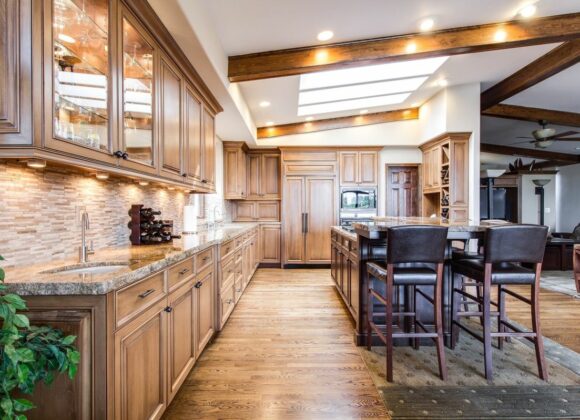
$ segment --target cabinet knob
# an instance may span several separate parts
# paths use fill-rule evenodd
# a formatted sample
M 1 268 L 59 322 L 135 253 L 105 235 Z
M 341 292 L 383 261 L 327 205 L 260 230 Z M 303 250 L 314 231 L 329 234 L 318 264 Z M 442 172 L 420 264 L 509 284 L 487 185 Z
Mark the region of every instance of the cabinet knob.
M 204 284 L 200 281 L 199 281 L 193 286 L 198 289 Z
M 209 182 L 205 179 L 202 179 L 201 181 L 202 183 L 206 183 Z
M 187 178 L 187 173 L 182 173 L 181 176 L 185 178 L 186 176 Z
M 163 310 L 168 313 L 169 313 L 173 311 L 173 308 L 169 306 L 168 306 Z

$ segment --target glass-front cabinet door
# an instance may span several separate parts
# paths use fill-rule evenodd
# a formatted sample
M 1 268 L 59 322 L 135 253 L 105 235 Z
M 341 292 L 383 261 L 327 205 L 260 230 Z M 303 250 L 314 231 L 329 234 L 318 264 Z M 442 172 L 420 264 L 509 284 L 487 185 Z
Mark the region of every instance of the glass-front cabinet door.
M 122 37 L 121 48 L 122 67 L 121 86 L 122 97 L 121 104 L 122 115 L 121 122 L 121 149 L 125 154 L 123 164 L 145 171 L 156 172 L 157 161 L 155 128 L 154 124 L 155 106 L 154 96 L 157 60 L 153 42 L 129 13 L 123 13 L 121 33 Z
M 45 81 L 47 92 L 47 109 L 51 111 L 51 118 L 46 118 L 47 129 L 46 142 L 48 147 L 77 155 L 108 161 L 114 160 L 111 121 L 111 103 L 112 103 L 110 46 L 111 8 L 109 0 L 54 0 L 47 2 L 50 6 L 50 22 L 52 30 L 52 38 L 47 55 L 51 56 L 52 71 Z

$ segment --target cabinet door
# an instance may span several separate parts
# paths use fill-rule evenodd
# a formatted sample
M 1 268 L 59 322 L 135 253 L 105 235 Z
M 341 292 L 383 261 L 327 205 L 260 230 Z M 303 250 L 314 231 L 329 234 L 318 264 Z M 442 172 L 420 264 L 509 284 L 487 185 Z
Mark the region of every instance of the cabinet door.
M 235 211 L 234 218 L 235 221 L 254 221 L 256 217 L 256 202 L 248 202 L 240 201 L 235 203 L 235 208 L 234 206 Z
M 441 184 L 441 147 L 439 146 L 432 150 L 431 155 L 431 166 L 432 170 L 431 181 L 431 187 L 439 187 Z
M 203 168 L 203 177 L 202 182 L 207 185 L 211 189 L 215 189 L 215 122 L 214 117 L 205 107 L 203 110 L 203 130 L 204 148 L 203 159 L 204 163 Z
M 249 154 L 247 162 L 247 199 L 261 199 L 261 182 L 262 176 L 261 172 L 262 168 L 262 156 L 259 154 Z
M 122 25 L 122 44 L 120 59 L 122 63 L 121 72 L 122 98 L 121 105 L 122 118 L 121 151 L 127 153 L 127 159 L 121 161 L 124 166 L 139 170 L 153 173 L 157 172 L 157 164 L 158 160 L 156 152 L 157 137 L 155 133 L 155 126 L 158 122 L 156 107 L 153 94 L 156 81 L 158 55 L 153 46 L 154 42 L 128 11 L 123 10 Z
M 265 153 L 261 155 L 260 192 L 260 197 L 266 199 L 276 199 L 280 198 L 280 154 L 273 154 Z
M 260 261 L 264 263 L 280 263 L 280 225 L 262 225 L 260 229 L 260 243 L 261 252 Z
M 340 186 L 356 185 L 358 181 L 358 152 L 354 151 L 339 152 L 340 164 Z
M 45 58 L 47 62 L 44 84 L 45 88 L 45 146 L 52 149 L 113 164 L 117 159 L 113 156 L 114 146 L 112 132 L 114 128 L 111 124 L 114 111 L 112 107 L 116 93 L 112 88 L 111 67 L 111 41 L 110 30 L 112 23 L 109 18 L 111 14 L 109 0 L 86 0 L 81 8 L 76 1 L 55 1 L 47 2 L 45 35 L 52 38 L 46 45 Z M 19 3 L 10 1 L 3 3 Z
M 359 300 L 360 286 L 359 277 L 358 264 L 354 259 L 349 259 L 349 281 L 350 285 L 349 298 L 349 305 L 354 312 L 358 315 L 359 309 Z
M 185 125 L 185 150 L 187 173 L 189 179 L 197 183 L 202 181 L 202 155 L 203 151 L 202 147 L 201 128 L 201 104 L 197 96 L 193 93 L 192 89 L 188 87 L 185 92 L 185 114 L 186 118 Z
M 168 314 L 168 347 L 169 361 L 168 365 L 169 375 L 168 403 L 172 400 L 194 364 L 196 355 L 195 342 L 195 309 L 194 290 L 192 282 L 188 282 L 185 286 L 173 293 L 169 296 L 168 307 L 170 311 Z
M 305 212 L 304 197 L 304 186 L 305 182 L 304 177 L 285 177 L 283 197 L 290 197 L 293 199 L 287 199 L 283 201 L 283 247 L 284 251 L 283 260 L 284 264 L 291 263 L 303 263 L 305 258 L 304 254 L 305 250 L 303 216 Z
M 334 178 L 327 178 L 307 177 L 305 186 L 306 238 L 305 242 L 306 250 L 305 261 L 311 263 L 330 263 L 331 255 L 330 256 L 331 240 L 330 231 L 332 226 L 336 224 L 336 187 Z
M 256 216 L 259 221 L 280 221 L 280 201 L 273 201 L 269 202 L 263 201 L 257 201 L 256 204 Z
M 160 142 L 161 174 L 174 178 L 181 179 L 182 173 L 182 158 L 183 154 L 182 145 L 182 79 L 178 72 L 166 58 L 162 57 L 160 61 L 159 84 L 159 113 L 160 117 L 159 124 L 160 133 L 159 140 Z M 185 171 L 182 175 L 186 176 Z
M 378 162 L 378 153 L 375 151 L 360 151 L 359 154 L 358 167 L 359 171 L 359 176 L 358 181 L 361 185 L 370 186 L 374 186 L 378 184 L 377 176 Z
M 245 154 L 241 148 L 224 148 L 224 194 L 226 199 L 242 199 L 246 197 L 245 188 L 246 190 L 246 159 Z
M 165 388 L 166 376 L 166 363 L 167 323 L 164 300 L 156 305 L 132 322 L 115 333 L 114 343 L 115 351 L 115 418 L 125 420 L 159 419 L 167 404 Z
M 199 279 L 195 286 L 196 290 L 197 326 L 196 351 L 197 358 L 201 354 L 204 349 L 213 336 L 215 323 L 214 319 L 215 305 L 214 307 L 215 297 L 215 279 L 213 269 L 199 275 Z

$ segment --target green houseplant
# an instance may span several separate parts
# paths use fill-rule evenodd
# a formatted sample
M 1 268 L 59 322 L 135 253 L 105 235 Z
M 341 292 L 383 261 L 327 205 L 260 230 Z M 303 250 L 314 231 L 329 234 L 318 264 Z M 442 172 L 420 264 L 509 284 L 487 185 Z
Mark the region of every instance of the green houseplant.
M 23 420 L 27 418 L 23 413 L 35 407 L 32 402 L 19 396 L 23 394 L 32 394 L 37 383 L 41 381 L 47 384 L 51 384 L 58 373 L 67 373 L 72 380 L 77 372 L 80 355 L 74 346 L 75 336 L 64 336 L 62 331 L 46 326 L 31 326 L 27 316 L 18 312 L 26 309 L 25 301 L 17 294 L 7 293 L 4 283 L 5 277 L 5 272 L 0 266 L 0 420 L 12 419 Z M 4 260 L 1 255 L 0 260 Z

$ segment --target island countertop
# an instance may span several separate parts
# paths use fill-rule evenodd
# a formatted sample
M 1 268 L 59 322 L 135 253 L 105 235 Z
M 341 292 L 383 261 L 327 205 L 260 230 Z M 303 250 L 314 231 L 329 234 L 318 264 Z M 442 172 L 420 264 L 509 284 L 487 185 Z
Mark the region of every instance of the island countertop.
M 123 267 L 113 272 L 96 274 L 62 272 L 59 268 L 81 266 L 75 259 L 33 264 L 23 267 L 5 267 L 6 275 L 5 283 L 10 292 L 25 295 L 101 295 L 136 282 L 155 272 L 162 270 L 182 260 L 200 252 L 214 245 L 227 241 L 256 227 L 258 223 L 229 223 L 214 229 L 195 234 L 184 234 L 181 239 L 174 239 L 172 243 L 163 245 L 125 246 L 98 250 L 90 257 L 88 266 L 122 265 Z
M 503 225 L 507 222 L 499 221 L 482 221 L 477 223 L 469 221 L 450 221 L 446 219 L 425 217 L 375 217 L 372 222 L 357 222 L 353 223 L 353 227 L 358 231 L 376 232 L 385 231 L 392 227 L 411 225 L 422 225 L 441 226 L 448 227 L 450 232 L 483 232 L 489 227 Z

